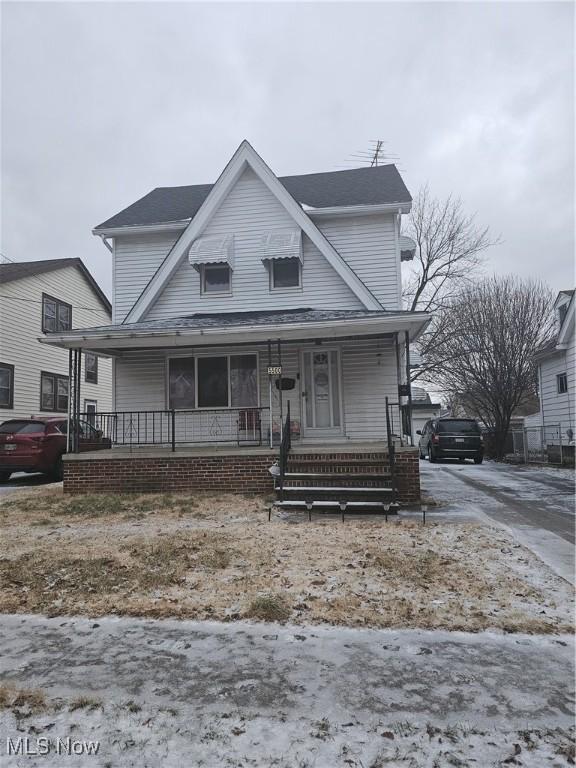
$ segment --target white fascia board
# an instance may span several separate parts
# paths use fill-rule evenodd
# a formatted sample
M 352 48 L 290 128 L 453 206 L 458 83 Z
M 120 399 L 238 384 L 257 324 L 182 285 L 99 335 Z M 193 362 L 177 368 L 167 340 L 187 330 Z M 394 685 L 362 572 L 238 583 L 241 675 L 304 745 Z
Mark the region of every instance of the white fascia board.
M 377 215 L 385 213 L 399 213 L 406 214 L 410 212 L 412 203 L 392 203 L 388 204 L 348 206 L 335 206 L 323 208 L 305 208 L 305 213 L 312 218 L 327 216 L 334 217 L 360 215 Z M 180 220 L 142 225 L 129 225 L 116 227 L 93 229 L 92 234 L 96 236 L 113 237 L 131 235 L 159 233 L 169 231 L 179 231 L 183 232 L 193 219 L 188 218 Z
M 380 333 L 385 334 L 408 331 L 412 341 L 418 337 L 431 320 L 431 315 L 426 313 L 392 314 L 390 316 L 374 318 L 364 318 L 301 323 L 296 322 L 278 324 L 201 329 L 175 328 L 149 331 L 143 330 L 138 331 L 120 328 L 114 331 L 100 332 L 96 329 L 78 335 L 62 334 L 38 338 L 41 343 L 59 347 L 101 350 L 146 347 L 170 348 L 176 346 L 204 345 L 243 342 L 265 342 L 271 339 L 317 339 Z
M 322 208 L 305 208 L 307 215 L 313 218 L 325 216 L 332 216 L 375 215 L 385 213 L 396 213 L 409 214 L 413 203 L 395 203 L 371 205 L 341 206 L 337 206 Z
M 101 237 L 113 237 L 130 235 L 149 234 L 173 231 L 184 231 L 192 219 L 185 219 L 176 221 L 159 223 L 146 225 L 133 225 L 118 227 L 114 227 L 102 229 L 93 229 L 91 234 Z
M 174 245 L 125 318 L 124 323 L 137 322 L 142 319 L 159 295 L 178 266 L 190 244 L 201 234 L 228 193 L 247 166 L 250 166 L 262 181 L 326 258 L 367 309 L 382 309 L 381 305 L 364 284 L 336 251 L 298 204 L 280 183 L 276 177 L 248 142 L 244 140 L 223 171 L 195 216 Z
M 567 312 L 561 327 L 557 342 L 557 348 L 565 348 L 568 344 L 571 335 L 574 334 L 575 322 L 575 297 L 572 296 Z

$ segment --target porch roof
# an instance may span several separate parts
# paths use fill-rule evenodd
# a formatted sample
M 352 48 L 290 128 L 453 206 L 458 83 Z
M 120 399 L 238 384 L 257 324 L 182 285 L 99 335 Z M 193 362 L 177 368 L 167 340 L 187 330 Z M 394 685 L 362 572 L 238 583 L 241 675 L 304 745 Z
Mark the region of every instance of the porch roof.
M 72 349 L 80 348 L 98 351 L 102 354 L 121 354 L 122 350 L 145 348 L 168 348 L 188 346 L 258 343 L 274 340 L 292 341 L 363 336 L 385 335 L 408 331 L 411 341 L 418 337 L 432 317 L 423 312 L 374 310 L 336 310 L 300 308 L 288 310 L 275 310 L 217 313 L 197 313 L 190 316 L 77 329 L 61 333 L 51 333 L 39 338 L 41 343 Z

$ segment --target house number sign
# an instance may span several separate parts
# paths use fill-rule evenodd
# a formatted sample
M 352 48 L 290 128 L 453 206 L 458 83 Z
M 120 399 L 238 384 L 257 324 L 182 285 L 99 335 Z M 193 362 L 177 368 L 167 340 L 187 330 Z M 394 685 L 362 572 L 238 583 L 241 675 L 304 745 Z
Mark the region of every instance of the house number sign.
M 268 366 L 267 371 L 269 376 L 277 375 L 279 375 L 278 376 L 282 374 L 282 366 Z

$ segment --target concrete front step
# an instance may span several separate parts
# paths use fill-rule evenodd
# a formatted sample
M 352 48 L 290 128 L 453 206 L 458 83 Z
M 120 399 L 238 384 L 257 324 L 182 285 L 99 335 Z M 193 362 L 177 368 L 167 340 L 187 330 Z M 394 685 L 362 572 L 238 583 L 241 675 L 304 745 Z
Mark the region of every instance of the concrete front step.
M 362 513 L 368 512 L 373 514 L 394 515 L 398 515 L 398 505 L 389 502 L 373 501 L 347 501 L 343 511 L 339 502 L 328 500 L 316 500 L 308 504 L 304 501 L 300 500 L 287 500 L 274 502 L 274 507 L 281 509 L 292 511 L 308 511 L 310 515 L 311 511 L 328 512 L 335 512 L 347 514 Z
M 375 500 L 382 501 L 393 498 L 393 491 L 391 488 L 379 487 L 362 487 L 354 486 L 350 487 L 342 486 L 323 486 L 319 487 L 313 486 L 284 486 L 283 491 L 283 496 L 294 500 L 311 501 L 327 500 L 336 503 L 341 501 L 364 500 Z M 277 488 L 277 494 L 281 493 Z

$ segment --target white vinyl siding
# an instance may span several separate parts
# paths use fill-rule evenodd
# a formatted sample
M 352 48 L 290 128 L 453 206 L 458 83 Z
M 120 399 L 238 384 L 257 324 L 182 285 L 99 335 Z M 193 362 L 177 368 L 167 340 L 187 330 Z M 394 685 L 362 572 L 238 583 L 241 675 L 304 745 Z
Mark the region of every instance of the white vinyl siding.
M 116 238 L 114 242 L 113 267 L 114 290 L 113 295 L 113 322 L 121 323 L 161 264 L 164 259 L 178 238 L 180 233 L 172 233 L 137 235 L 128 235 Z
M 12 409 L 0 409 L 0 422 L 13 417 L 28 417 L 39 414 L 50 415 L 40 409 L 40 372 L 44 371 L 68 377 L 68 350 L 40 344 L 37 339 L 42 336 L 42 294 L 45 293 L 72 305 L 72 328 L 78 328 L 102 325 L 110 323 L 110 316 L 101 304 L 99 299 L 77 268 L 70 266 L 55 271 L 27 277 L 3 284 L 0 300 L 0 361 L 14 365 L 14 404 Z M 111 378 L 111 360 L 98 358 L 98 384 L 84 382 L 84 355 L 82 355 L 81 399 L 97 400 L 99 411 L 110 410 L 112 403 Z
M 343 425 L 345 436 L 352 440 L 386 440 L 385 399 L 387 395 L 391 402 L 397 402 L 397 384 L 395 350 L 388 340 L 357 339 L 336 343 L 326 342 L 326 348 L 338 348 L 341 354 L 342 376 Z M 116 360 L 115 407 L 119 411 L 168 410 L 167 360 L 171 356 L 187 356 L 181 351 L 133 351 Z M 301 349 L 322 349 L 310 342 L 302 345 L 288 344 L 282 346 L 283 376 L 296 379 L 295 389 L 282 392 L 284 415 L 289 400 L 292 420 L 302 424 L 302 390 Z M 269 382 L 267 374 L 267 346 L 261 344 L 252 346 L 218 348 L 202 347 L 189 354 L 211 354 L 215 355 L 259 353 L 260 407 L 269 406 Z M 273 421 L 277 433 L 279 424 L 279 392 L 273 385 Z M 273 365 L 278 361 L 274 352 Z M 263 434 L 263 441 L 267 441 L 267 434 Z
M 318 217 L 315 222 L 321 231 L 382 305 L 385 309 L 394 310 L 401 308 L 400 287 L 401 283 L 400 256 L 397 241 L 396 214 L 382 214 L 378 216 L 373 215 L 330 217 L 331 218 Z
M 184 259 L 146 316 L 147 320 L 168 318 L 199 312 L 212 312 L 275 309 L 302 307 L 349 309 L 363 308 L 362 303 L 308 238 L 303 238 L 302 290 L 291 288 L 270 290 L 269 272 L 262 260 L 262 236 L 274 230 L 285 231 L 295 226 L 294 221 L 254 172 L 248 168 L 242 175 L 214 215 L 202 236 L 234 234 L 234 265 L 231 296 L 200 295 L 200 273 Z M 116 238 L 115 275 L 116 322 L 120 322 L 129 310 L 175 241 L 175 236 Z
M 574 336 L 572 337 L 569 348 L 558 352 L 540 363 L 541 411 L 545 425 L 552 425 L 561 424 L 563 433 L 570 427 L 575 430 L 575 390 L 576 386 L 574 369 L 576 361 L 574 351 Z M 566 372 L 568 387 L 568 391 L 564 393 L 558 393 L 557 382 L 557 376 Z

